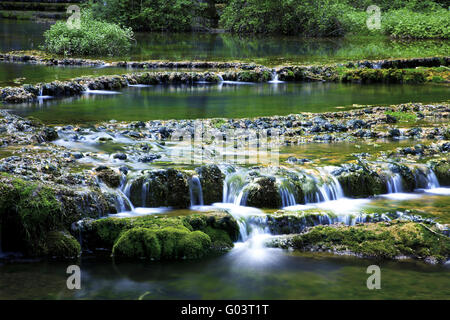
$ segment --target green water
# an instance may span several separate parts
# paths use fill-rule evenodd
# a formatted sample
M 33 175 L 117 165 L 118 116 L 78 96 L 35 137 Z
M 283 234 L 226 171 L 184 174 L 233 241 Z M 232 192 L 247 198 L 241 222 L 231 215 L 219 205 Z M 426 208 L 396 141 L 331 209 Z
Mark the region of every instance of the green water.
M 415 85 L 360 85 L 329 83 L 283 83 L 285 84 L 219 85 L 165 86 L 158 85 L 146 88 L 127 88 L 116 95 L 88 95 L 62 100 L 52 99 L 30 104 L 16 105 L 3 105 L 2 107 L 24 116 L 34 116 L 49 124 L 85 123 L 112 120 L 125 121 L 163 119 L 190 119 L 219 117 L 236 118 L 282 115 L 305 112 L 329 112 L 352 108 L 354 104 L 374 105 L 413 102 L 447 101 L 450 97 L 449 87 L 436 85 L 425 86 Z
M 144 69 L 136 69 L 116 67 L 91 67 L 69 66 L 50 66 L 21 63 L 14 63 L 0 62 L 0 87 L 11 86 L 19 86 L 25 84 L 47 83 L 57 80 L 61 81 L 70 80 L 79 77 L 89 76 L 94 77 L 110 75 L 120 75 L 128 73 L 144 72 Z M 145 70 L 147 72 L 156 72 L 167 71 L 167 69 L 155 69 Z M 192 72 L 192 69 L 176 69 L 180 72 Z M 204 69 L 194 69 L 198 72 L 204 71 Z
M 115 263 L 107 259 L 102 261 L 85 258 L 81 263 L 81 290 L 67 290 L 66 285 L 68 263 L 19 263 L 0 265 L 0 299 L 140 299 L 218 299 L 448 299 L 450 292 L 450 269 L 445 266 L 432 266 L 411 262 L 393 262 L 377 263 L 371 260 L 303 254 L 290 254 L 277 250 L 268 250 L 265 257 L 252 260 L 242 252 L 236 249 L 225 256 L 198 261 L 163 263 Z M 368 265 L 377 264 L 381 267 L 381 290 L 367 290 L 366 282 L 369 275 L 366 272 Z
M 251 61 L 269 65 L 276 65 L 290 62 L 295 63 L 327 63 L 332 62 L 365 59 L 381 59 L 399 57 L 409 57 L 447 55 L 450 50 L 450 40 L 398 41 L 385 37 L 360 37 L 321 39 L 308 39 L 292 36 L 272 36 L 242 37 L 223 33 L 219 34 L 199 33 L 136 33 L 136 42 L 128 56 L 113 58 L 117 60 L 237 60 Z M 43 42 L 42 33 L 51 25 L 25 21 L 19 21 L 0 19 L 0 51 L 22 50 L 37 49 Z

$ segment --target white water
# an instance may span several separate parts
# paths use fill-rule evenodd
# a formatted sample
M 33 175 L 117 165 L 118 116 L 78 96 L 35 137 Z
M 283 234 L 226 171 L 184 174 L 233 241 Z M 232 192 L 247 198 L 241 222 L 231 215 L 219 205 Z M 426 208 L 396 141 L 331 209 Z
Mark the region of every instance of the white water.
M 37 98 L 37 99 L 41 100 L 50 99 L 54 97 L 52 96 L 44 96 L 43 93 L 43 87 L 41 86 L 39 90 L 39 94 Z
M 203 206 L 204 204 L 203 197 L 203 193 L 202 189 L 201 182 L 198 176 L 194 176 L 190 179 L 189 184 L 190 197 L 191 207 L 198 206 Z
M 387 189 L 388 193 L 398 193 L 403 192 L 402 179 L 400 174 L 396 173 L 395 173 L 388 179 L 387 184 Z
M 279 80 L 279 76 L 277 72 L 275 71 L 277 70 L 273 70 L 272 75 L 272 79 L 267 83 L 276 84 L 282 83 L 284 82 Z
M 102 90 L 92 90 L 88 88 L 86 90 L 81 93 L 88 94 L 93 94 L 108 95 L 112 95 L 121 94 L 121 92 L 114 91 Z

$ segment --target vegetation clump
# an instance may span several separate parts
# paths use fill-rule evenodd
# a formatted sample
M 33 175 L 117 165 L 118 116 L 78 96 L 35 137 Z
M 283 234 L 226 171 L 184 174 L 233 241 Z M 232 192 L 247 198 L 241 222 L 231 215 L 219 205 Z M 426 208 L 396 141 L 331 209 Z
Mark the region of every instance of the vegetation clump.
M 133 31 L 129 28 L 123 28 L 116 24 L 102 21 L 93 18 L 91 11 L 87 10 L 82 13 L 79 28 L 70 25 L 65 21 L 60 21 L 51 26 L 51 28 L 44 33 L 45 42 L 43 47 L 48 53 L 61 54 L 68 56 L 74 55 L 89 56 L 107 55 L 112 56 L 122 55 L 126 53 L 130 50 L 133 37 Z

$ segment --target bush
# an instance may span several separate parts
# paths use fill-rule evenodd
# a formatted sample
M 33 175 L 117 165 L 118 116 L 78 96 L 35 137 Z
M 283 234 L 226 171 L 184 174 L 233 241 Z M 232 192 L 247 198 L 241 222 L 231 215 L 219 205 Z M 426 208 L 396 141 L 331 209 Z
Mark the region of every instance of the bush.
M 276 33 L 311 36 L 340 36 L 344 34 L 345 30 L 339 18 L 342 12 L 349 9 L 347 5 L 335 0 L 319 0 L 311 3 L 297 2 L 286 0 L 231 0 L 230 4 L 226 7 L 221 18 L 221 23 L 226 30 L 238 33 Z
M 95 17 L 107 21 L 130 27 L 134 30 L 139 31 L 190 31 L 194 26 L 196 14 L 201 10 L 205 10 L 208 6 L 197 1 L 185 0 L 142 0 L 138 1 L 134 0 L 102 0 L 100 1 L 94 1 L 91 5 Z
M 450 10 L 440 9 L 431 11 L 421 12 L 416 12 L 406 9 L 390 11 L 383 15 L 382 24 L 383 32 L 391 36 L 398 38 L 450 38 Z
M 48 30 L 44 34 L 45 42 L 43 49 L 51 53 L 69 55 L 107 55 L 111 56 L 124 54 L 130 49 L 133 38 L 133 33 L 131 29 L 127 28 L 122 28 L 116 24 L 104 22 L 93 19 L 91 12 L 87 10 L 83 12 L 81 19 L 81 27 L 78 29 L 71 29 L 66 22 L 57 22 Z

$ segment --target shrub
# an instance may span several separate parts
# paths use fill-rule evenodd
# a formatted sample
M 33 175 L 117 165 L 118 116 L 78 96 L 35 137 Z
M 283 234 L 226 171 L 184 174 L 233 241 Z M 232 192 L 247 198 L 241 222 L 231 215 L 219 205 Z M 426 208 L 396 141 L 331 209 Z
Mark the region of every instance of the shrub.
M 195 22 L 196 13 L 206 8 L 207 4 L 200 3 L 199 1 L 183 0 L 142 0 L 138 1 L 134 0 L 102 0 L 100 1 L 94 1 L 91 5 L 95 17 L 107 21 L 109 21 L 133 28 L 133 30 L 142 31 L 187 31 L 191 30 Z
M 127 28 L 121 28 L 118 24 L 104 22 L 94 19 L 90 11 L 87 10 L 82 13 L 81 21 L 81 25 L 79 29 L 71 29 L 66 22 L 61 21 L 56 23 L 48 30 L 44 34 L 45 42 L 43 49 L 51 53 L 69 55 L 107 55 L 111 56 L 124 54 L 130 49 L 133 38 L 133 33 L 131 29 Z
M 319 0 L 312 3 L 298 2 L 286 0 L 231 0 L 230 4 L 226 7 L 221 18 L 221 23 L 225 29 L 238 33 L 278 33 L 311 36 L 339 36 L 344 34 L 344 29 L 339 17 L 343 11 L 350 8 L 346 5 L 336 0 Z
M 438 9 L 430 11 L 420 12 L 416 12 L 406 9 L 396 10 L 390 11 L 383 15 L 382 24 L 383 33 L 398 38 L 450 38 L 450 11 L 445 9 Z

